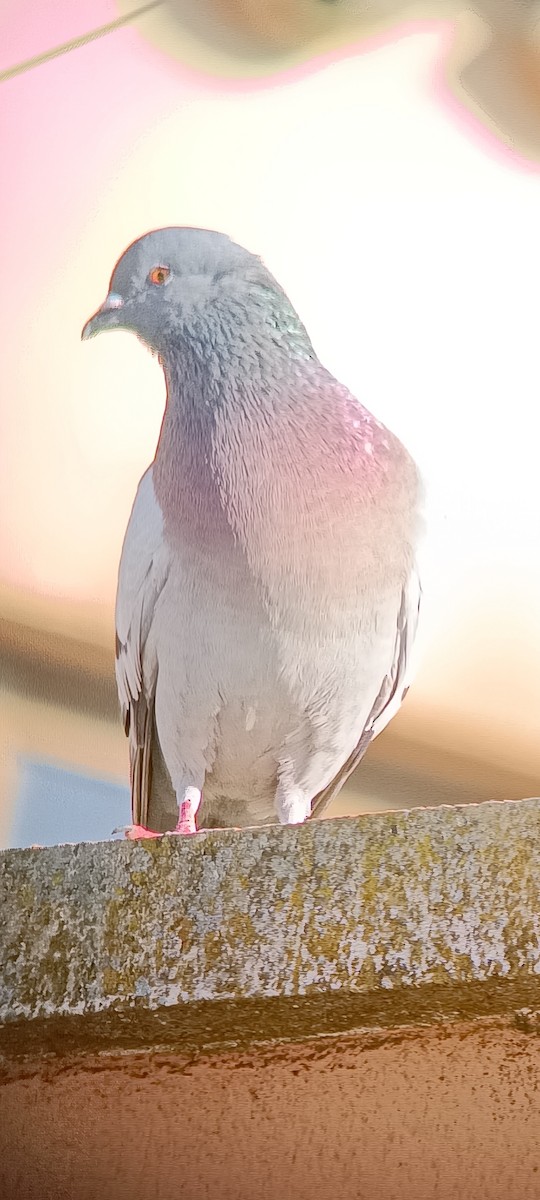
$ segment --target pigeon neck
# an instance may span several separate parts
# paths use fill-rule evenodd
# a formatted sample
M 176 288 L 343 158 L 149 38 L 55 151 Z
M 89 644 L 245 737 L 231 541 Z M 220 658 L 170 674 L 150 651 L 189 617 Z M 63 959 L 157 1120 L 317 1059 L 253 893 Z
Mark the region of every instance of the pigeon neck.
M 295 400 L 299 377 L 316 368 L 317 360 L 308 337 L 294 311 L 264 296 L 264 308 L 259 307 L 254 321 L 244 305 L 221 307 L 216 304 L 188 328 L 176 329 L 174 345 L 169 345 L 162 360 L 167 386 L 167 401 L 154 468 L 155 489 L 166 520 L 211 548 L 217 539 L 233 539 L 229 500 L 247 467 L 253 435 L 261 437 L 270 424 L 279 442 L 290 443 L 292 425 L 298 422 Z M 227 460 L 237 481 L 224 490 L 222 458 Z
M 169 401 L 181 407 L 203 429 L 210 429 L 208 418 L 228 408 L 233 420 L 235 409 L 247 411 L 265 406 L 277 415 L 280 405 L 295 388 L 299 375 L 308 374 L 318 362 L 308 335 L 296 313 L 284 296 L 262 290 L 252 293 L 250 305 L 244 298 L 228 297 L 191 315 L 182 327 L 174 329 L 174 339 L 166 348 L 163 358 Z
M 218 535 L 221 542 L 227 534 L 226 523 L 218 491 L 210 465 L 211 443 L 211 414 L 207 409 L 198 411 L 192 402 L 187 403 L 178 396 L 179 383 L 175 373 L 166 370 L 167 400 L 154 464 L 154 484 L 169 532 L 174 536 L 176 530 L 183 540 L 191 538 L 202 548 L 207 544 L 211 549 Z

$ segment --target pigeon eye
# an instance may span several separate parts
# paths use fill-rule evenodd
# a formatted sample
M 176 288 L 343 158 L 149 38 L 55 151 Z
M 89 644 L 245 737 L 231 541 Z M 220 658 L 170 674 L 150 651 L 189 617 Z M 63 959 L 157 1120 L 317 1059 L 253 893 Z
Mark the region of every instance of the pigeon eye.
M 161 265 L 156 265 L 150 272 L 148 278 L 151 283 L 158 286 L 161 286 L 168 282 L 170 275 L 170 270 L 167 266 Z

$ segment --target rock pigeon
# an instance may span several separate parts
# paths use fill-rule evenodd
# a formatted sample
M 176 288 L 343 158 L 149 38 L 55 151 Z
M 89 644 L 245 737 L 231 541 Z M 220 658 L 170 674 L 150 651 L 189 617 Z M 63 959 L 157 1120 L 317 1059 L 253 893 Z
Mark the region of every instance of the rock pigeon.
M 360 761 L 369 744 L 398 709 L 406 690 L 421 593 L 417 563 L 422 494 L 418 470 L 404 446 L 322 365 L 292 304 L 260 259 L 219 232 L 173 226 L 150 232 L 129 246 L 114 269 L 106 299 L 81 332 L 84 340 L 106 329 L 132 330 L 159 358 L 166 380 L 166 404 L 155 458 L 139 484 L 121 552 L 116 609 L 117 685 L 130 751 L 133 823 L 127 836 L 192 833 L 201 828 L 297 823 L 321 814 Z

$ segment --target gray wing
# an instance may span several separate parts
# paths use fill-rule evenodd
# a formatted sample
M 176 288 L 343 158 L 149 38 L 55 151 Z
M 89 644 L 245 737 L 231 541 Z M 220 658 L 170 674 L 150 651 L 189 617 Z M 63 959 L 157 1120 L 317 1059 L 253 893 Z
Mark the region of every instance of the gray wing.
M 157 663 L 145 650 L 157 602 L 169 572 L 169 552 L 163 536 L 163 515 L 154 493 L 152 470 L 150 466 L 140 481 L 125 535 L 120 563 L 116 604 L 116 679 L 124 728 L 129 741 L 132 811 L 134 823 L 147 826 L 152 821 L 152 828 L 159 832 L 171 827 L 171 816 L 176 823 L 176 799 L 160 748 L 155 726 L 154 709 Z
M 318 818 L 337 795 L 349 777 L 359 764 L 372 740 L 382 731 L 399 709 L 409 687 L 411 668 L 411 655 L 418 624 L 421 596 L 421 586 L 418 573 L 415 568 L 403 591 L 398 616 L 395 647 L 391 671 L 385 677 L 357 746 L 331 783 L 315 797 L 312 803 L 311 818 Z

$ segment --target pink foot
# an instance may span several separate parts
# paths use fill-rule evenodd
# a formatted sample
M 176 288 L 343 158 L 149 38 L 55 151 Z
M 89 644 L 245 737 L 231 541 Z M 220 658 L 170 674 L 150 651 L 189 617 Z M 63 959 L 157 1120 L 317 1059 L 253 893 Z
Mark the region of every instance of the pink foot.
M 158 838 L 164 835 L 153 831 L 152 831 L 140 825 L 127 826 L 123 831 L 126 839 L 131 840 L 135 840 L 145 838 Z
M 163 834 L 155 832 L 140 825 L 134 825 L 126 827 L 122 830 L 127 840 L 136 840 L 146 838 L 158 838 L 171 835 L 182 836 L 192 835 L 197 833 L 194 808 L 191 800 L 186 800 L 180 804 L 179 818 L 175 828 Z M 113 832 L 120 832 L 120 830 L 116 830 Z

